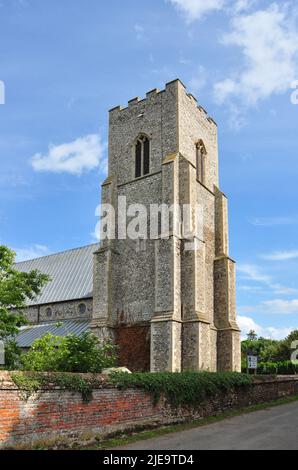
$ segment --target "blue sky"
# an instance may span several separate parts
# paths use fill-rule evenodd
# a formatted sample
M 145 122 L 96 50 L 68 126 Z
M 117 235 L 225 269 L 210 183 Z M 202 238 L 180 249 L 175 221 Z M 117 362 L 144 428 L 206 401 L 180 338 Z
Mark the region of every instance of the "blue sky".
M 237 0 L 135 0 L 100 2 L 92 0 L 0 0 L 0 79 L 5 85 L 5 104 L 0 106 L 0 242 L 15 248 L 19 260 L 87 244 L 94 241 L 93 234 L 96 222 L 95 209 L 100 199 L 100 182 L 104 179 L 106 166 L 108 109 L 138 95 L 142 97 L 154 87 L 163 88 L 166 82 L 179 77 L 219 124 L 221 187 L 229 198 L 230 222 L 230 250 L 238 265 L 237 297 L 239 321 L 244 333 L 253 327 L 259 334 L 279 338 L 298 325 L 298 268 L 297 149 L 298 113 L 297 96 L 291 87 L 298 78 L 298 33 L 295 1 Z

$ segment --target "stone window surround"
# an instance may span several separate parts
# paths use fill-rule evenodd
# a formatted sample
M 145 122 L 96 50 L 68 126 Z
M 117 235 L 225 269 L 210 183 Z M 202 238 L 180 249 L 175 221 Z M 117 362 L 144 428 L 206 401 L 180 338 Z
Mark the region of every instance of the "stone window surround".
M 48 318 L 51 318 L 53 315 L 53 311 L 51 307 L 47 307 L 46 310 L 46 314 Z
M 202 139 L 200 139 L 196 144 L 196 170 L 197 180 L 205 186 L 206 172 L 206 160 L 207 152 L 206 148 Z
M 85 314 L 87 310 L 87 306 L 85 302 L 82 302 L 78 305 L 77 310 L 78 308 L 78 313 L 82 315 L 84 315 Z
M 136 180 L 150 175 L 151 151 L 151 139 L 149 135 L 145 133 L 142 132 L 141 131 L 133 142 L 132 149 L 132 179 Z M 149 172 L 145 174 L 144 171 L 144 144 L 142 144 L 141 157 L 141 174 L 140 176 L 136 176 L 136 146 L 138 142 L 142 140 L 143 139 L 148 139 L 149 145 Z

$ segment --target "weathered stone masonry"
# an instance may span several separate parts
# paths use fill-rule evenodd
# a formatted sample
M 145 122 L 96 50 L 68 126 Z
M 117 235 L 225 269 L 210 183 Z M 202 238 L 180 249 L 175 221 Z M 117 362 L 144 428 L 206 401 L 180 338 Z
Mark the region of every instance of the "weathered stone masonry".
M 144 204 L 148 209 L 150 204 L 191 204 L 192 220 L 195 225 L 194 209 L 196 204 L 201 204 L 203 211 L 204 221 L 201 236 L 192 238 L 198 250 L 187 251 L 179 230 L 172 224 L 169 238 L 147 239 L 141 250 L 139 240 L 104 240 L 94 256 L 93 318 L 92 323 L 93 331 L 103 338 L 111 336 L 118 341 L 121 354 L 129 336 L 131 344 L 131 363 L 125 364 L 134 368 L 135 361 L 138 354 L 139 369 L 147 369 L 150 355 L 151 371 L 211 370 L 240 370 L 240 333 L 236 321 L 235 282 L 235 262 L 229 258 L 227 198 L 219 189 L 217 127 L 215 123 L 197 103 L 195 98 L 186 92 L 185 87 L 178 79 L 167 84 L 164 91 L 152 90 L 142 101 L 137 98 L 130 100 L 126 109 L 118 107 L 110 110 L 109 137 L 109 174 L 102 186 L 102 203 L 112 203 L 118 215 L 118 196 L 126 196 L 128 205 L 132 203 Z M 134 144 L 139 135 L 146 135 L 150 141 L 150 171 L 148 175 L 135 178 Z M 203 146 L 205 162 L 204 178 L 198 179 L 197 145 Z M 133 345 L 138 343 L 138 334 L 141 330 L 144 337 L 143 357 L 139 347 L 134 352 Z M 135 337 L 129 329 L 134 327 Z
M 80 321 L 87 320 L 91 320 L 93 303 L 92 298 L 86 299 L 81 299 L 68 301 L 37 305 L 26 307 L 22 312 L 30 324 L 36 324 L 54 322 L 58 322 L 62 320 L 76 320 Z M 84 304 L 84 312 L 79 308 Z M 50 310 L 51 315 L 47 314 Z

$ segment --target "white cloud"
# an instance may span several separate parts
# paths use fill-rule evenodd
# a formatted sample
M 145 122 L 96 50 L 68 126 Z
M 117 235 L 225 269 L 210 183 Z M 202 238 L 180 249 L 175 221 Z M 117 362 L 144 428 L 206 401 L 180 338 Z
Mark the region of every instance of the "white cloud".
M 261 255 L 262 258 L 266 260 L 273 261 L 281 261 L 290 260 L 298 258 L 298 250 L 290 250 L 286 251 L 277 251 L 270 254 L 265 255 Z
M 259 325 L 250 317 L 238 315 L 237 320 L 239 326 L 241 330 L 241 335 L 243 339 L 245 339 L 247 334 L 252 330 L 256 332 L 259 335 L 261 335 L 262 329 L 263 328 Z
M 265 307 L 265 313 L 278 314 L 297 314 L 298 312 L 298 299 L 289 300 L 275 299 L 276 300 L 264 301 L 260 304 Z
M 58 145 L 50 145 L 49 148 L 48 153 L 43 155 L 39 153 L 34 155 L 31 160 L 31 164 L 36 171 L 43 171 L 59 173 L 65 172 L 75 175 L 79 175 L 84 171 L 89 171 L 97 167 L 101 164 L 104 165 L 104 154 L 105 146 L 101 141 L 100 136 L 96 134 L 91 134 L 77 139 L 69 143 L 65 143 Z
M 298 294 L 298 290 L 297 288 L 293 288 L 281 285 L 282 284 L 273 284 L 270 286 L 276 295 L 294 295 Z
M 274 3 L 266 10 L 261 10 L 245 15 L 236 15 L 231 22 L 232 30 L 223 36 L 222 41 L 224 45 L 237 47 L 241 49 L 243 66 L 233 75 L 215 84 L 214 89 L 215 100 L 220 103 L 236 100 L 244 106 L 254 106 L 261 100 L 268 98 L 273 94 L 281 93 L 289 90 L 291 82 L 298 77 L 298 33 L 287 6 L 280 5 Z
M 246 339 L 246 335 L 253 329 L 257 334 L 259 336 L 272 339 L 283 339 L 293 331 L 296 327 L 284 328 L 278 328 L 271 326 L 267 327 L 263 327 L 254 321 L 251 317 L 243 316 L 238 316 L 238 323 L 241 330 L 241 335 L 242 339 Z
M 237 1 L 233 1 L 233 4 L 232 9 L 233 13 L 238 13 L 243 12 L 248 10 L 258 2 L 258 0 L 235 0 Z
M 226 14 L 231 15 L 249 10 L 250 8 L 258 2 L 258 0 L 166 0 L 173 4 L 179 11 L 183 13 L 185 17 L 188 22 L 201 19 L 207 15 L 207 14 L 215 12 L 223 9 Z
M 263 290 L 261 286 L 256 286 L 252 285 L 254 286 L 246 285 L 240 285 L 239 288 L 239 290 L 249 292 L 262 292 L 262 290 Z
M 214 11 L 221 10 L 226 4 L 227 0 L 169 0 L 175 7 L 185 15 L 187 21 L 191 21 L 195 20 L 200 19 L 209 13 Z
M 283 284 L 275 283 L 273 281 L 273 277 L 263 272 L 263 270 L 256 265 L 248 264 L 241 264 L 237 266 L 237 270 L 240 275 L 240 280 L 250 281 L 263 284 L 263 288 L 257 285 L 249 285 L 243 284 L 238 287 L 241 291 L 265 293 L 267 289 L 267 291 L 272 291 L 276 295 L 294 295 L 298 294 L 298 289 L 281 285 Z M 247 307 L 246 312 L 250 311 L 251 307 Z
M 238 311 L 242 314 L 250 314 L 255 313 L 255 314 L 278 315 L 293 315 L 298 314 L 298 299 L 287 300 L 279 299 L 275 299 L 271 300 L 263 301 L 255 305 L 242 305 L 238 307 Z
M 284 328 L 268 327 L 263 329 L 263 337 L 270 337 L 268 338 L 273 339 L 280 340 L 286 338 L 292 331 L 297 329 L 297 325 L 296 327 Z
M 144 31 L 145 31 L 143 26 L 137 23 L 137 24 L 134 25 L 134 32 L 135 30 L 137 40 L 142 40 L 144 36 Z
M 296 225 L 298 222 L 298 218 L 296 217 L 257 217 L 259 218 L 254 218 L 250 220 L 251 225 L 267 227 L 282 225 Z
M 237 271 L 241 274 L 243 279 L 260 282 L 269 283 L 271 282 L 272 278 L 272 277 L 266 274 L 262 273 L 258 266 L 250 264 L 241 264 L 237 266 Z
M 34 259 L 51 254 L 47 246 L 37 244 L 32 246 L 21 248 L 13 248 L 16 253 L 16 261 L 19 262 Z

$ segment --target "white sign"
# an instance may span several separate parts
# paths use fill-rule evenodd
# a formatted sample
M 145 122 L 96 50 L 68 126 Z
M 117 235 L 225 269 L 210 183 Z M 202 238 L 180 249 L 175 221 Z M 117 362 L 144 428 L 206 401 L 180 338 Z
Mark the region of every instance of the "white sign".
M 5 363 L 5 351 L 4 342 L 2 341 L 0 341 L 0 365 L 4 365 Z
M 247 356 L 247 365 L 248 369 L 257 369 L 258 364 L 258 360 L 257 356 Z

